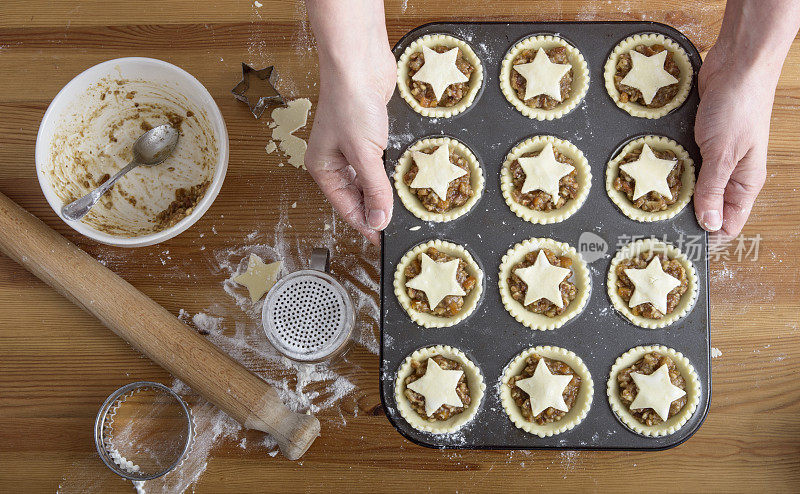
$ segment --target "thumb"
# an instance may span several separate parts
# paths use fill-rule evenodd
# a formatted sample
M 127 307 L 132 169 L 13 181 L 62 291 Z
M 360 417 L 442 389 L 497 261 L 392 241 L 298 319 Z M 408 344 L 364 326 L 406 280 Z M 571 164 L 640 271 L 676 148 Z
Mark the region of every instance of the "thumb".
M 365 210 L 365 219 L 368 226 L 375 230 L 383 230 L 388 224 L 392 214 L 393 204 L 392 189 L 383 165 L 383 151 L 378 146 L 371 143 L 360 143 L 343 149 L 345 157 L 356 172 L 358 182 L 363 194 Z
M 700 170 L 694 194 L 695 213 L 700 226 L 707 231 L 717 231 L 722 227 L 723 221 L 724 194 L 732 172 L 736 165 L 733 153 L 718 153 L 702 152 L 703 158 L 703 163 Z

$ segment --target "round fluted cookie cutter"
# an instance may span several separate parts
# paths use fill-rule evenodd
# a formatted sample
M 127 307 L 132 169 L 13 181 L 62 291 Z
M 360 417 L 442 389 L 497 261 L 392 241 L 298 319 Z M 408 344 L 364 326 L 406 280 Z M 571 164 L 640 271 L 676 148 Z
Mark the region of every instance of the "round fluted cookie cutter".
M 194 439 L 194 425 L 191 413 L 187 405 L 174 391 L 160 383 L 144 381 L 128 384 L 116 390 L 105 400 L 96 417 L 94 429 L 95 444 L 99 455 L 108 468 L 121 477 L 134 481 L 146 481 L 162 476 L 179 466 L 189 453 Z
M 355 314 L 351 298 L 342 285 L 329 274 L 330 258 L 328 249 L 318 247 L 312 251 L 311 269 L 297 271 L 279 280 L 269 291 L 264 302 L 262 312 L 262 324 L 268 340 L 279 353 L 294 361 L 312 363 L 327 360 L 340 355 L 347 349 L 355 323 Z

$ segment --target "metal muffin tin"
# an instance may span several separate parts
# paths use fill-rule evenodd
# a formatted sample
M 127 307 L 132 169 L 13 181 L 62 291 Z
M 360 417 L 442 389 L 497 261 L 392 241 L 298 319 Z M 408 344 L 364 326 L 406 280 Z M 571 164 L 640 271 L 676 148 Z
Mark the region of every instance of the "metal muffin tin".
M 647 224 L 627 218 L 609 198 L 604 187 L 607 162 L 631 139 L 646 134 L 664 135 L 680 143 L 689 153 L 699 170 L 700 155 L 693 137 L 693 125 L 699 99 L 695 83 L 701 60 L 697 50 L 683 34 L 666 25 L 647 22 L 593 22 L 585 23 L 433 23 L 411 30 L 392 49 L 397 59 L 411 42 L 426 34 L 445 33 L 467 41 L 485 66 L 482 87 L 471 108 L 447 120 L 419 116 L 396 91 L 388 105 L 390 138 L 385 157 L 386 169 L 391 175 L 399 157 L 407 147 L 422 138 L 443 135 L 456 138 L 469 147 L 480 161 L 486 180 L 483 196 L 468 214 L 447 223 L 426 223 L 407 211 L 395 194 L 394 219 L 382 236 L 381 323 L 381 396 L 389 420 L 400 433 L 419 445 L 440 448 L 656 450 L 677 446 L 697 431 L 708 413 L 711 391 L 707 237 L 695 220 L 692 204 L 672 219 Z M 549 331 L 534 331 L 517 322 L 504 308 L 498 291 L 498 271 L 502 256 L 517 243 L 532 237 L 548 237 L 578 247 L 582 232 L 593 232 L 609 245 L 605 256 L 589 264 L 593 290 L 584 311 L 560 328 Z M 628 243 L 632 237 L 655 237 L 677 246 L 691 238 L 699 238 L 694 264 L 699 279 L 699 297 L 693 310 L 683 319 L 664 329 L 645 329 L 635 326 L 613 309 L 605 287 L 609 264 L 622 243 Z M 685 354 L 701 378 L 701 394 L 698 408 L 686 424 L 674 434 L 657 438 L 639 436 L 623 426 L 611 409 L 605 392 L 610 369 L 616 359 L 633 346 L 663 344 Z M 576 353 L 589 368 L 594 384 L 594 399 L 587 417 L 572 430 L 543 439 L 515 427 L 500 404 L 500 381 L 506 365 L 524 349 L 540 345 L 559 346 Z M 577 213 L 563 222 L 546 225 L 531 224 L 516 216 L 505 203 L 500 188 L 500 170 L 506 155 L 516 144 L 533 135 L 552 135 L 573 142 L 586 156 L 593 172 L 589 197 Z M 486 383 L 486 393 L 475 418 L 454 434 L 435 435 L 416 430 L 400 416 L 394 394 L 396 372 L 404 359 L 416 349 L 439 344 L 449 345 L 463 351 L 481 370 Z M 474 313 L 462 322 L 450 328 L 428 329 L 415 325 L 398 302 L 393 289 L 394 270 L 404 254 L 418 244 L 440 238 L 466 247 L 484 270 L 484 296 Z M 549 122 L 526 118 L 505 99 L 499 85 L 500 64 L 508 50 L 521 39 L 538 34 L 558 35 L 579 49 L 589 65 L 590 87 L 581 104 L 566 116 Z M 687 52 L 694 68 L 693 87 L 686 101 L 669 115 L 655 120 L 633 117 L 615 105 L 604 86 L 603 67 L 616 44 L 631 35 L 644 32 L 661 33 L 676 41 Z

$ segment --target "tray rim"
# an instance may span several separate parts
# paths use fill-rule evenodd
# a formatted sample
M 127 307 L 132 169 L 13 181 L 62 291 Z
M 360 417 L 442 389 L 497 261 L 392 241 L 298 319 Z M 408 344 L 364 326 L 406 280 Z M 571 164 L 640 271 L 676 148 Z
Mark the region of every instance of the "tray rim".
M 470 450 L 545 451 L 634 451 L 657 452 L 675 448 L 683 444 L 694 436 L 704 424 L 709 412 L 713 395 L 713 381 L 710 350 L 711 346 L 711 325 L 709 283 L 710 283 L 708 254 L 703 261 L 706 269 L 703 286 L 708 303 L 706 309 L 706 333 L 709 344 L 709 353 L 707 361 L 708 391 L 704 406 L 695 413 L 700 413 L 699 420 L 686 436 L 669 444 L 638 448 L 622 447 L 584 446 L 536 446 L 522 447 L 516 446 L 433 444 L 411 436 L 398 425 L 398 421 L 387 412 L 387 401 L 383 384 L 384 364 L 384 326 L 383 309 L 385 292 L 384 269 L 386 252 L 384 248 L 385 232 L 381 231 L 380 237 L 381 253 L 379 316 L 379 359 L 378 386 L 384 415 L 395 430 L 406 439 L 417 445 L 431 449 Z M 645 25 L 658 26 L 669 31 L 689 45 L 694 50 L 702 65 L 702 57 L 699 50 L 687 36 L 674 27 L 658 21 L 624 21 L 618 20 L 596 21 L 432 21 L 414 27 L 399 38 L 391 48 L 392 52 L 406 40 L 422 29 L 437 25 L 542 25 L 584 25 L 588 24 L 599 25 L 603 24 L 620 25 Z M 708 246 L 708 232 L 703 232 L 703 241 Z M 607 407 L 611 408 L 605 395 L 601 393 Z M 386 164 L 386 150 L 382 158 Z M 697 171 L 702 167 L 702 162 L 697 165 Z M 696 76 L 691 84 L 697 85 Z M 616 420 L 620 420 L 611 410 Z M 432 433 L 426 436 L 435 437 Z M 489 287 L 484 287 L 485 292 Z

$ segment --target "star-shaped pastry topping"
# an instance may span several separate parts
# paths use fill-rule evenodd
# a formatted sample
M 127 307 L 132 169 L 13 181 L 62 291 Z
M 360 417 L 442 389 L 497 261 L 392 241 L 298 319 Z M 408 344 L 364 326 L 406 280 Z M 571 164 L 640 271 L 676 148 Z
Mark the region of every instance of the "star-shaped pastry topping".
M 635 288 L 629 303 L 629 307 L 635 307 L 644 303 L 650 303 L 664 315 L 667 310 L 667 296 L 670 291 L 680 285 L 680 281 L 676 278 L 663 271 L 660 259 L 655 256 L 650 262 L 645 269 L 628 268 L 623 271 L 633 283 Z
M 560 283 L 566 279 L 571 273 L 571 269 L 554 266 L 549 262 L 543 250 L 539 250 L 535 263 L 531 266 L 517 269 L 514 272 L 527 286 L 524 304 L 526 306 L 542 298 L 545 298 L 560 308 L 564 307 L 563 301 L 560 289 Z
M 650 104 L 660 88 L 678 83 L 680 81 L 664 69 L 665 60 L 668 52 L 664 50 L 649 57 L 642 54 L 635 50 L 631 50 L 629 53 L 631 57 L 632 68 L 619 83 L 639 90 L 642 94 L 646 104 Z
M 546 409 L 551 407 L 564 412 L 570 411 L 564 400 L 563 395 L 564 390 L 571 380 L 573 376 L 552 374 L 546 364 L 544 358 L 540 358 L 536 368 L 532 377 L 520 380 L 516 382 L 517 386 L 529 395 L 532 412 L 533 416 L 536 416 Z
M 259 256 L 251 253 L 248 262 L 248 266 L 246 272 L 235 277 L 234 281 L 247 287 L 252 301 L 255 302 L 259 300 L 275 283 L 281 267 L 281 261 L 265 264 Z
M 668 199 L 672 199 L 672 194 L 667 180 L 669 175 L 677 164 L 677 160 L 668 160 L 657 158 L 648 144 L 644 144 L 639 158 L 635 161 L 622 164 L 619 168 L 630 176 L 635 182 L 635 186 L 633 200 L 637 200 L 651 191 L 657 192 Z
M 418 151 L 412 152 L 412 159 L 419 169 L 410 187 L 414 188 L 431 188 L 443 201 L 447 196 L 447 192 L 450 182 L 467 174 L 466 170 L 455 165 L 448 159 L 450 153 L 448 144 L 443 144 L 436 149 L 432 154 L 429 154 Z
M 423 291 L 427 298 L 429 306 L 433 310 L 447 296 L 451 295 L 460 296 L 467 295 L 457 278 L 457 273 L 459 264 L 459 260 L 455 259 L 445 262 L 437 262 L 431 259 L 426 253 L 421 253 L 421 271 L 419 275 L 406 282 L 406 286 L 413 289 Z
M 458 53 L 458 48 L 453 48 L 441 54 L 426 46 L 422 46 L 422 51 L 424 59 L 424 63 L 420 70 L 412 76 L 412 80 L 429 84 L 432 88 L 437 100 L 441 100 L 443 93 L 451 84 L 467 82 L 469 78 L 457 68 L 456 61 Z
M 464 405 L 456 391 L 459 381 L 463 374 L 463 370 L 445 370 L 440 367 L 433 358 L 429 358 L 427 362 L 426 372 L 422 377 L 411 383 L 407 387 L 411 390 L 421 395 L 425 398 L 425 410 L 427 415 L 431 416 L 443 405 L 447 405 L 457 407 L 463 407 Z
M 685 391 L 672 384 L 669 375 L 668 366 L 664 364 L 651 374 L 647 375 L 636 372 L 631 373 L 631 377 L 637 386 L 638 390 L 637 396 L 630 406 L 631 409 L 637 409 L 652 408 L 665 422 L 669 417 L 669 410 L 672 402 L 686 395 Z
M 560 82 L 563 77 L 568 73 L 572 66 L 569 64 L 556 64 L 551 61 L 543 48 L 539 48 L 532 62 L 512 66 L 526 80 L 525 101 L 541 94 L 548 96 L 560 102 L 562 100 Z
M 535 190 L 540 190 L 545 193 L 550 195 L 553 202 L 556 203 L 559 195 L 559 185 L 560 179 L 569 174 L 574 170 L 573 166 L 556 160 L 552 143 L 548 142 L 539 154 L 534 157 L 521 157 L 517 159 L 525 174 L 525 180 L 523 184 L 521 192 L 525 194 Z

